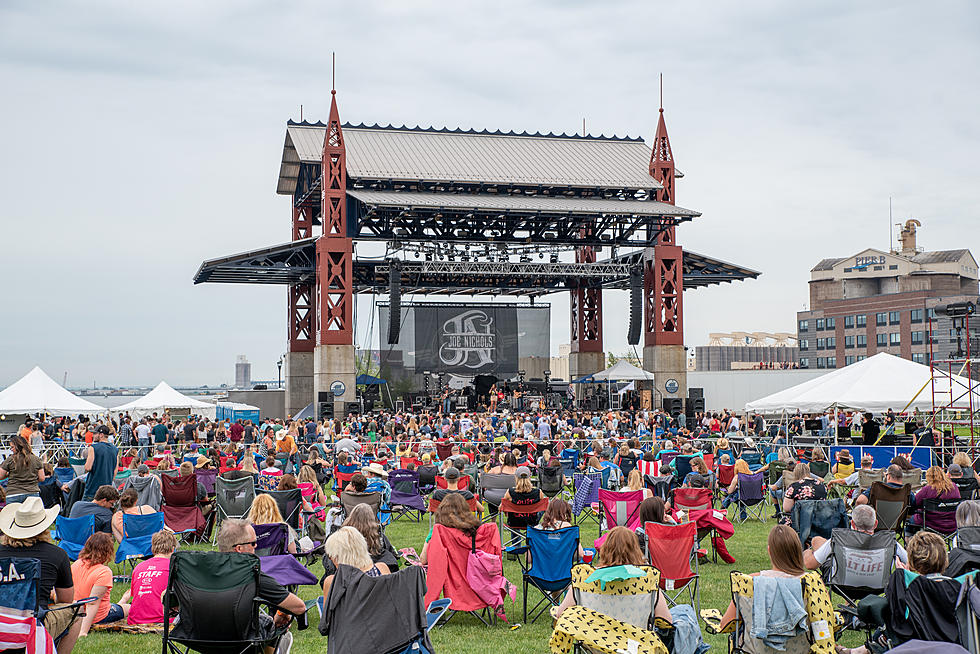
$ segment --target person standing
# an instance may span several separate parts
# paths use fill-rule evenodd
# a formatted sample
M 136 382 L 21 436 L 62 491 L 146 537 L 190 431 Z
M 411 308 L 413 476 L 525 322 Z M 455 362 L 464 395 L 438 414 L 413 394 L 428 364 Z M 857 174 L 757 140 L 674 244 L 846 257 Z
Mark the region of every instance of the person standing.
M 100 426 L 94 435 L 92 444 L 86 448 L 86 460 L 84 468 L 87 474 L 85 481 L 85 489 L 82 500 L 92 500 L 100 486 L 113 484 L 118 458 L 118 449 L 113 445 L 107 442 L 110 431 L 108 427 Z
M 166 425 L 163 416 L 157 419 L 156 424 L 152 427 L 151 432 L 154 444 L 164 444 L 168 443 L 168 439 L 169 431 Z
M 134 433 L 129 416 L 125 416 L 121 418 L 120 425 L 118 432 L 119 439 L 118 440 L 118 444 L 124 446 L 129 446 L 134 444 Z
M 10 438 L 11 455 L 6 458 L 0 466 L 0 480 L 4 479 L 9 477 L 6 490 L 8 503 L 22 502 L 29 496 L 39 497 L 39 482 L 44 481 L 45 475 L 42 462 L 32 451 L 30 444 L 22 435 L 16 434 Z

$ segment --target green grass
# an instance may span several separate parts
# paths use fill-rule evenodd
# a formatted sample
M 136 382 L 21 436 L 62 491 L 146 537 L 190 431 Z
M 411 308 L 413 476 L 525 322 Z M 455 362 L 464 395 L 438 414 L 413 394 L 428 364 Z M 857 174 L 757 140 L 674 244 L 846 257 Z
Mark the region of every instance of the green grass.
M 470 614 L 457 614 L 448 625 L 436 627 L 430 635 L 437 652 L 464 652 L 468 654 L 521 654 L 529 652 L 547 652 L 551 628 L 550 616 L 544 615 L 533 624 L 510 629 L 522 619 L 522 598 L 519 589 L 516 602 L 504 604 L 510 625 L 501 623 L 488 628 Z M 765 523 L 752 521 L 736 527 L 736 533 L 726 544 L 736 560 L 735 564 L 708 563 L 701 566 L 701 607 L 725 610 L 730 600 L 729 573 L 733 570 L 749 573 L 770 567 L 765 547 L 767 535 L 774 522 L 771 518 Z M 92 632 L 89 636 L 80 639 L 74 651 L 80 654 L 103 654 L 107 652 L 139 654 L 161 651 L 161 636 Z M 427 520 L 420 525 L 403 520 L 389 526 L 387 533 L 395 548 L 413 547 L 420 552 L 428 529 Z M 315 623 L 317 612 L 313 609 L 310 628 L 302 632 L 294 632 L 293 652 L 301 653 L 324 652 L 327 640 L 320 636 Z M 583 544 L 587 546 L 599 535 L 594 523 L 583 521 L 581 535 Z M 518 562 L 504 560 L 505 575 L 513 582 L 520 584 L 520 568 Z M 715 652 L 727 652 L 726 636 L 705 636 Z M 306 586 L 301 588 L 299 595 L 307 601 L 318 596 L 318 588 Z M 842 643 L 853 647 L 863 641 L 858 634 L 848 632 Z M 117 601 L 128 586 L 118 583 L 112 590 L 112 599 Z M 319 562 L 313 570 L 318 577 L 323 573 Z

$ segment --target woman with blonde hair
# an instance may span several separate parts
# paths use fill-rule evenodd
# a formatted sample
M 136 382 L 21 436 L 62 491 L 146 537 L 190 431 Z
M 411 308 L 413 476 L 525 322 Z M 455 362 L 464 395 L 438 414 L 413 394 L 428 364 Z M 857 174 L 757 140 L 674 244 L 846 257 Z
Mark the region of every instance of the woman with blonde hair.
M 388 566 L 383 563 L 375 563 L 372 559 L 368 550 L 367 542 L 362 534 L 352 526 L 343 526 L 326 539 L 324 546 L 324 554 L 335 566 L 346 565 L 357 568 L 370 577 L 379 577 L 390 573 Z M 330 574 L 323 579 L 323 590 L 324 602 L 328 596 L 334 575 Z
M 324 491 L 317 480 L 315 471 L 310 465 L 303 465 L 300 469 L 297 479 L 299 484 L 311 484 L 313 489 L 312 497 L 305 498 L 314 506 L 314 510 L 327 504 Z
M 734 467 L 734 472 L 732 481 L 727 488 L 722 489 L 724 496 L 722 503 L 722 509 L 725 510 L 733 502 L 738 501 L 738 489 L 739 475 L 744 474 L 748 475 L 752 473 L 746 460 L 740 458 L 735 460 Z M 743 520 L 748 516 L 744 506 L 740 506 L 741 512 L 741 517 Z
M 368 504 L 358 504 L 352 510 L 342 526 L 350 526 L 355 528 L 364 536 L 370 556 L 375 563 L 384 563 L 390 571 L 396 571 L 398 567 L 397 557 L 392 546 L 382 531 L 375 514 Z
M 911 503 L 914 508 L 913 523 L 921 528 L 923 522 L 921 510 L 926 500 L 937 499 L 943 500 L 960 498 L 959 490 L 940 466 L 932 466 L 927 470 L 925 475 L 926 483 L 919 491 L 915 493 Z M 952 534 L 956 530 L 955 513 L 943 512 L 929 517 L 928 528 L 947 534 Z
M 253 525 L 266 524 L 284 524 L 284 520 L 278 507 L 272 496 L 265 493 L 256 495 L 251 506 L 247 520 Z M 287 525 L 287 551 L 292 554 L 296 554 L 296 534 L 292 527 Z
M 649 499 L 652 495 L 652 491 L 642 485 L 642 476 L 637 468 L 634 468 L 629 475 L 627 483 L 627 487 L 623 489 L 623 492 L 639 491 L 643 490 L 643 499 Z
M 952 463 L 959 465 L 962 469 L 964 478 L 976 478 L 976 472 L 973 467 L 973 463 L 969 455 L 964 452 L 958 452 L 953 455 Z

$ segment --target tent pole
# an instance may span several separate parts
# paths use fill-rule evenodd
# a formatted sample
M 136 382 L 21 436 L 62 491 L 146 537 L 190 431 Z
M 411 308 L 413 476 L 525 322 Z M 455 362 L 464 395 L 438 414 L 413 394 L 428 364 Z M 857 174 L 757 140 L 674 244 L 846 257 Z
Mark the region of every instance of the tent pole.
M 838 434 L 838 419 L 839 421 L 838 412 L 838 406 L 836 403 L 833 405 L 834 411 L 834 427 L 833 425 L 834 433 L 834 444 L 835 446 L 839 445 Z

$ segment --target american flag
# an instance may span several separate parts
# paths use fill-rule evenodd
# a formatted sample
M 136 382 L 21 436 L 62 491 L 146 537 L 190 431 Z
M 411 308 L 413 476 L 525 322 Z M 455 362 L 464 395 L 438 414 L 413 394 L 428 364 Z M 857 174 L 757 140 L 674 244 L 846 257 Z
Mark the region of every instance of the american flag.
M 17 649 L 26 648 L 26 654 L 55 654 L 55 648 L 53 640 L 44 627 L 37 624 L 37 620 L 33 615 L 21 616 L 5 613 L 0 613 L 0 650 Z

